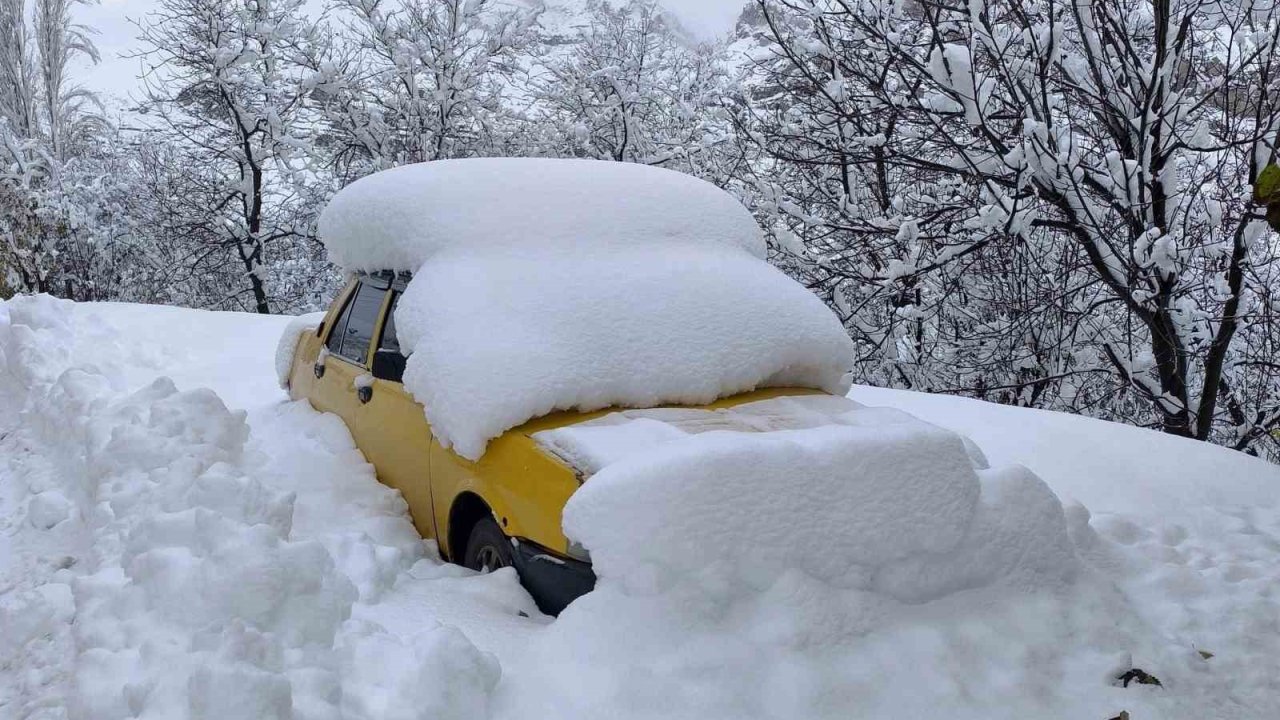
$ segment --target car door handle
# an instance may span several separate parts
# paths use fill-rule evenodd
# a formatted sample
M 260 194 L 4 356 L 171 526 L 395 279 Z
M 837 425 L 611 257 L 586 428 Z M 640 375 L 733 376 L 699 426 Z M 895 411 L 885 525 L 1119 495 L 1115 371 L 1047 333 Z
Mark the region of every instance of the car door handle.
M 357 389 L 357 394 L 359 401 L 363 404 L 367 404 L 372 399 L 373 391 L 372 386 L 362 386 Z

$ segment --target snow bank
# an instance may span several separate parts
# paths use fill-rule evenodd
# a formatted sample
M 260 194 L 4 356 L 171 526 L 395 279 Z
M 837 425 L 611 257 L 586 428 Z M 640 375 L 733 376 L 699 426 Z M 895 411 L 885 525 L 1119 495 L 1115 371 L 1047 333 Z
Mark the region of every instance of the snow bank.
M 279 385 L 283 389 L 288 389 L 289 378 L 299 340 L 306 333 L 314 333 L 323 321 L 326 314 L 325 312 L 317 312 L 296 317 L 289 322 L 279 339 L 275 354 L 275 365 L 276 375 Z
M 393 652 L 384 629 L 347 621 L 359 598 L 377 596 L 423 553 L 397 493 L 377 484 L 345 434 L 350 459 L 308 474 L 306 492 L 331 482 L 346 502 L 336 502 L 324 536 L 295 537 L 295 492 L 269 482 L 272 466 L 250 452 L 245 412 L 229 410 L 210 389 L 181 392 L 165 377 L 128 393 L 121 380 L 68 354 L 77 331 L 69 304 L 41 296 L 8 301 L 10 324 L 0 329 L 1 383 L 21 421 L 13 432 L 0 434 L 0 509 L 11 492 L 28 492 L 26 534 L 63 553 L 52 558 L 37 555 L 19 573 L 5 578 L 12 557 L 0 557 L 0 579 L 17 583 L 0 592 L 0 666 L 25 668 L 15 696 L 0 677 L 0 706 L 48 710 L 50 716 L 102 720 L 137 717 L 254 719 L 403 717 L 380 709 L 387 687 L 368 678 L 376 666 L 398 666 L 408 695 L 437 718 L 482 716 L 497 680 L 496 663 L 461 637 L 424 626 L 422 638 L 406 638 L 410 650 Z M 339 532 L 371 514 L 398 521 L 399 533 L 368 519 L 362 534 Z M 302 439 L 273 443 L 285 453 Z M 304 454 L 320 460 L 314 446 Z
M 738 201 L 711 184 L 688 175 L 656 167 L 626 163 L 565 159 L 506 158 L 447 160 L 403 166 L 369 175 L 344 188 L 333 197 L 319 218 L 319 233 L 331 261 L 350 271 L 416 270 L 433 254 L 445 248 L 534 247 L 549 243 L 570 243 L 580 247 L 633 246 L 650 242 L 680 240 L 739 248 L 764 259 L 764 239 L 752 216 Z
M 844 393 L 853 346 L 840 323 L 817 297 L 773 267 L 735 249 L 682 243 L 651 243 L 643 247 L 603 248 L 554 247 L 443 251 L 419 269 L 397 308 L 396 323 L 402 343 L 411 348 L 404 384 L 423 405 L 438 439 L 465 457 L 478 459 L 488 441 L 510 428 L 557 409 L 589 410 L 615 405 L 645 407 L 664 403 L 703 404 L 727 395 L 766 386 L 799 386 Z
M 853 388 L 849 395 L 860 402 L 894 407 L 974 439 L 995 462 L 1024 464 L 1037 472 L 1064 498 L 1081 502 L 1094 511 L 1150 512 L 1172 517 L 1187 509 L 1221 505 L 1269 507 L 1280 501 L 1280 466 L 1210 443 L 1191 441 L 1157 431 L 1066 413 L 1008 406 L 961 397 L 859 386 Z

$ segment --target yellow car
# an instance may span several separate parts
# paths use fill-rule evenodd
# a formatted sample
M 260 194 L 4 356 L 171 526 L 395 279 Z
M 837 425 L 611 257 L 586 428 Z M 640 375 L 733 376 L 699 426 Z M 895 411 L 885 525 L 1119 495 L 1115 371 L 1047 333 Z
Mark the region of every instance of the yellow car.
M 400 384 L 406 361 L 398 342 L 392 313 L 410 277 L 406 273 L 359 274 L 337 295 L 316 333 L 303 333 L 295 349 L 287 383 L 292 399 L 307 399 L 314 408 L 340 416 L 381 481 L 403 493 L 417 528 L 424 538 L 436 539 L 442 558 L 482 571 L 514 565 L 525 587 L 545 612 L 555 613 L 594 586 L 595 579 L 587 553 L 566 538 L 560 526 L 563 506 L 583 481 L 575 470 L 542 448 L 531 436 L 538 432 L 590 420 L 612 411 L 557 412 L 530 421 L 495 438 L 476 463 L 461 457 L 435 440 L 422 408 Z M 702 407 L 716 409 L 779 396 L 818 393 L 810 389 L 772 388 L 735 395 Z

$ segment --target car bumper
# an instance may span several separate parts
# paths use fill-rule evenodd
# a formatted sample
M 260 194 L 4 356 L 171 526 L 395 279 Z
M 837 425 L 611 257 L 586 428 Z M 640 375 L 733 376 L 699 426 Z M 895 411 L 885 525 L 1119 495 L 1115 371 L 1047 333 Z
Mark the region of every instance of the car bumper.
M 522 583 L 534 599 L 541 611 L 550 615 L 557 615 L 571 602 L 594 588 L 596 577 L 590 563 L 563 557 L 527 540 L 521 540 L 515 544 L 514 563 Z

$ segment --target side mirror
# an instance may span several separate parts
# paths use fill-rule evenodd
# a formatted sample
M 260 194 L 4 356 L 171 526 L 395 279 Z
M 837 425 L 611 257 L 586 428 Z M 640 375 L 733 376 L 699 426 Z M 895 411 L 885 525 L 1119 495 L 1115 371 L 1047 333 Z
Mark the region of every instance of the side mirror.
M 374 355 L 372 365 L 372 374 L 374 378 L 394 382 L 402 382 L 406 361 L 405 355 L 393 350 L 377 350 Z

